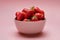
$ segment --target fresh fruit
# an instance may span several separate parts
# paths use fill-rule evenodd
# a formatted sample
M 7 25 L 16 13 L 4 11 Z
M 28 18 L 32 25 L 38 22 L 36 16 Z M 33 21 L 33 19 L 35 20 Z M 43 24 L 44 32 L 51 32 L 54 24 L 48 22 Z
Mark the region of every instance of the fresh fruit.
M 34 17 L 34 12 L 31 10 L 29 10 L 27 14 L 27 17 L 28 19 L 32 17 L 33 15 Z
M 25 8 L 21 11 L 26 13 L 26 18 L 30 19 L 34 14 L 34 12 L 35 11 L 31 10 Z
M 22 21 L 30 21 L 30 19 L 25 19 Z
M 27 13 L 28 13 L 29 9 L 25 8 L 21 11 Z
M 38 21 L 38 18 L 35 16 L 33 16 L 31 20 L 34 21 Z
M 34 7 L 35 14 L 36 13 L 40 13 L 40 9 L 38 7 Z
M 19 20 L 20 20 L 20 12 L 16 12 L 15 16 L 16 14 L 16 19 Z
M 17 17 L 20 13 L 21 12 L 16 12 L 15 16 L 16 15 Z
M 44 16 L 44 11 L 42 10 L 40 10 L 40 14 L 41 12 Z
M 24 16 L 25 19 L 27 16 L 25 12 L 21 12 Z
M 24 16 L 23 12 L 18 12 L 20 13 L 16 12 L 16 19 L 21 21 L 22 20 L 24 19 Z
M 25 8 L 21 11 L 23 12 L 16 12 L 15 16 L 16 14 L 16 20 L 23 21 L 33 21 L 44 20 L 45 18 L 44 11 L 37 7 L 33 7 L 35 6 L 31 7 L 30 9 Z
M 44 14 L 42 13 L 35 13 L 35 16 L 40 20 L 44 18 Z

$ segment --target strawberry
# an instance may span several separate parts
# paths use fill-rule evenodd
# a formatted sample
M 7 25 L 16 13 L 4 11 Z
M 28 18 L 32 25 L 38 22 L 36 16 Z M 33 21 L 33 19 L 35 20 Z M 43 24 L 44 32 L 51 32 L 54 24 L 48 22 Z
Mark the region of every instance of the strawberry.
M 30 9 L 25 8 L 21 11 L 27 13 L 29 10 Z
M 15 16 L 16 15 L 17 17 L 20 13 L 21 12 L 16 12 Z
M 35 6 L 31 7 L 30 9 L 25 8 L 21 11 L 23 12 L 16 12 L 15 16 L 16 14 L 16 19 L 22 21 L 22 20 L 25 21 L 31 21 L 29 20 L 36 21 L 45 19 L 44 15 L 44 11 L 40 9 L 37 7 L 33 7 Z
M 31 10 L 25 8 L 21 11 L 26 13 L 26 18 L 30 19 L 34 14 L 34 12 L 35 11 Z
M 24 16 L 25 19 L 27 16 L 25 12 L 22 12 L 22 13 Z
M 44 16 L 44 11 L 42 10 L 40 10 L 40 14 L 41 12 Z
M 40 13 L 36 13 L 35 16 L 40 20 L 44 19 L 44 14 Z
M 38 18 L 35 16 L 34 15 L 31 19 L 31 21 L 38 21 Z
M 34 12 L 31 10 L 29 10 L 27 14 L 27 18 L 32 18 L 30 17 L 34 16 Z
M 30 21 L 30 19 L 25 19 L 22 21 Z
M 40 13 L 40 9 L 38 7 L 34 7 L 35 14 L 36 13 Z
M 16 12 L 15 16 L 16 14 L 16 19 L 19 20 L 21 19 L 19 18 L 20 12 Z
M 24 19 L 24 16 L 23 12 L 18 12 L 20 13 L 16 12 L 16 19 L 21 21 L 22 20 Z

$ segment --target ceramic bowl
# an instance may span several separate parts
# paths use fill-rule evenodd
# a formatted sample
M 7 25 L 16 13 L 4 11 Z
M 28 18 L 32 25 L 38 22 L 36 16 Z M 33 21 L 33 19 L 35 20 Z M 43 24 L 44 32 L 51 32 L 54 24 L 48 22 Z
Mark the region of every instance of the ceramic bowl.
M 15 23 L 16 27 L 20 33 L 28 34 L 32 34 L 39 33 L 43 30 L 46 20 L 34 21 L 28 21 L 30 22 L 23 21 L 19 21 L 15 19 Z

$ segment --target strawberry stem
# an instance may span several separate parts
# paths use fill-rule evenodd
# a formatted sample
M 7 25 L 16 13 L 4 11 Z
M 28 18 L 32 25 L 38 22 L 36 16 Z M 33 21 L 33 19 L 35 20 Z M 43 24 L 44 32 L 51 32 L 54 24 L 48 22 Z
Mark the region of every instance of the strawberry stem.
M 34 7 L 33 5 L 30 9 L 34 11 Z

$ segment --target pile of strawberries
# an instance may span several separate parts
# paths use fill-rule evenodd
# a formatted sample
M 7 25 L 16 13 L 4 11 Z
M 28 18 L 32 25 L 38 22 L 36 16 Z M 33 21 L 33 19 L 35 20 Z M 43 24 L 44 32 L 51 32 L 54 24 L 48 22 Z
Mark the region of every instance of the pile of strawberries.
M 44 20 L 45 18 L 44 13 L 45 12 L 37 7 L 32 7 L 29 9 L 25 8 L 20 12 L 16 12 L 15 16 L 16 14 L 16 20 L 23 21 L 35 21 Z

